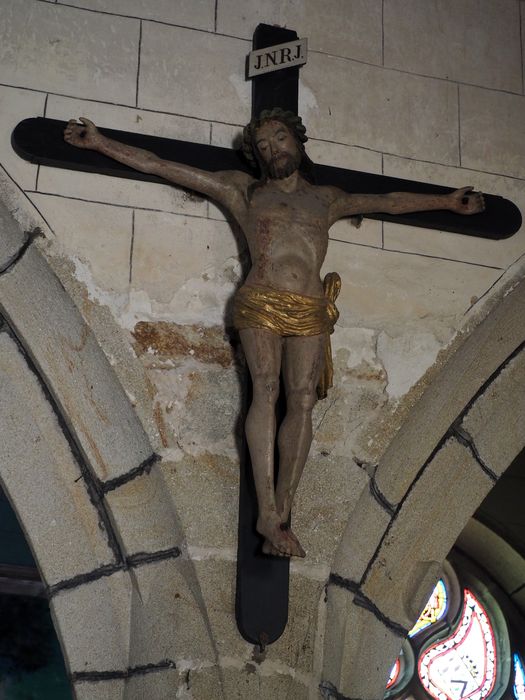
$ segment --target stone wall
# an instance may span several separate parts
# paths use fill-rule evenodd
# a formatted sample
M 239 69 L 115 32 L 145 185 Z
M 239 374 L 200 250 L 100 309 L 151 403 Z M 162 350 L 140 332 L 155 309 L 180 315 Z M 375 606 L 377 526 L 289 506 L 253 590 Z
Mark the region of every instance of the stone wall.
M 37 363 L 44 386 L 63 388 L 68 359 L 46 366 L 60 326 L 45 327 L 47 285 L 55 274 L 80 314 L 62 316 L 65 325 L 89 330 L 89 352 L 72 351 L 72 362 L 84 371 L 85 356 L 99 384 L 110 380 L 121 386 L 121 405 L 110 414 L 118 444 L 133 448 L 133 460 L 116 448 L 108 473 L 97 473 L 97 449 L 109 437 L 100 429 L 90 446 L 78 424 L 83 395 L 66 404 L 51 391 L 72 440 L 101 484 L 134 468 L 153 452 L 161 456 L 151 471 L 103 494 L 110 529 L 125 548 L 120 560 L 110 561 L 96 542 L 87 561 L 54 559 L 50 570 L 17 493 L 30 487 L 0 465 L 3 483 L 27 531 L 47 585 L 118 563 L 120 568 L 83 584 L 56 608 L 57 624 L 77 631 L 62 642 L 71 673 L 81 673 L 76 661 L 101 641 L 82 633 L 86 601 L 106 600 L 112 615 L 127 620 L 119 636 L 101 635 L 120 652 L 92 658 L 89 677 L 75 675 L 78 698 L 169 697 L 177 687 L 177 697 L 318 697 L 320 681 L 356 694 L 355 677 L 369 673 L 343 642 L 349 633 L 342 610 L 355 608 L 334 584 L 328 610 L 324 591 L 329 574 L 353 581 L 348 556 L 366 568 L 392 517 L 369 494 L 376 463 L 385 463 L 376 480 L 392 508 L 402 502 L 416 473 L 479 388 L 506 358 L 487 349 L 488 364 L 478 367 L 471 346 L 472 380 L 446 422 L 409 429 L 415 414 L 437 420 L 422 393 L 450 371 L 449 361 L 492 308 L 497 309 L 523 273 L 524 230 L 504 241 L 490 241 L 365 219 L 359 230 L 344 220 L 333 227 L 325 269 L 341 273 L 340 320 L 333 338 L 337 385 L 314 414 L 315 439 L 294 510 L 294 527 L 307 551 L 307 561 L 292 564 L 289 627 L 262 658 L 238 634 L 233 617 L 239 451 L 244 369 L 237 342 L 229 332 L 231 297 L 248 264 L 245 244 L 216 205 L 177 188 L 32 165 L 20 159 L 10 147 L 10 130 L 28 116 L 89 117 L 102 126 L 231 147 L 250 115 L 250 86 L 244 80 L 244 60 L 258 22 L 286 25 L 309 39 L 310 56 L 301 71 L 300 109 L 310 136 L 308 152 L 316 162 L 459 187 L 467 185 L 509 198 L 525 211 L 524 82 L 525 1 L 521 0 L 394 0 L 286 0 L 211 0 L 139 2 L 135 0 L 3 0 L 0 41 L 0 196 L 24 232 L 39 228 L 45 235 L 31 243 L 31 261 L 21 258 L 26 277 L 36 288 L 2 284 L 1 313 L 28 357 L 45 356 Z M 23 379 L 2 396 L 8 416 L 31 390 L 11 335 L 3 372 Z M 384 641 L 382 628 L 366 642 L 379 656 L 367 693 L 378 692 L 394 652 Z M 58 484 L 77 468 L 68 458 L 54 476 L 57 492 L 89 523 L 94 516 L 85 493 L 77 498 Z M 137 415 L 144 429 L 143 446 L 130 445 L 125 432 Z M 399 612 L 378 584 L 365 594 L 392 614 Z M 7 266 L 23 241 L 6 238 L 11 222 L 0 233 Z M 126 558 L 172 550 L 180 547 L 181 557 L 148 561 Z M 416 600 L 438 570 L 430 567 L 412 593 Z M 409 465 L 403 462 L 405 434 L 410 445 L 422 448 Z M 363 528 L 355 552 L 348 544 L 349 528 Z M 454 534 L 476 505 L 464 502 Z M 512 335 L 508 355 L 522 342 Z M 49 355 L 39 338 L 49 334 Z M 395 595 L 407 590 L 402 576 Z M 107 670 L 121 675 L 108 681 Z

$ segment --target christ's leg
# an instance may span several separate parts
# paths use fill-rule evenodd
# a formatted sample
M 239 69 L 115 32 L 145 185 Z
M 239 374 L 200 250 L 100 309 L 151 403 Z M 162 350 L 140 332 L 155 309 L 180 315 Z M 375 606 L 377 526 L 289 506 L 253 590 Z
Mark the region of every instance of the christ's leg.
M 253 399 L 246 420 L 245 428 L 252 465 L 259 509 L 257 529 L 275 549 L 277 553 L 287 556 L 304 554 L 292 532 L 284 528 L 276 506 L 274 482 L 274 452 L 276 428 L 275 415 L 275 405 L 279 391 L 279 380 L 283 342 L 281 337 L 268 330 L 260 329 L 245 329 L 240 331 L 240 336 L 253 383 Z
M 276 492 L 276 506 L 281 519 L 286 522 L 289 516 L 294 496 L 307 459 L 312 439 L 312 425 L 311 414 L 317 399 L 316 390 L 324 358 L 324 347 L 326 340 L 324 334 L 310 337 L 287 337 L 284 342 L 283 374 L 286 392 L 287 412 L 280 429 L 278 438 L 279 450 L 279 474 Z

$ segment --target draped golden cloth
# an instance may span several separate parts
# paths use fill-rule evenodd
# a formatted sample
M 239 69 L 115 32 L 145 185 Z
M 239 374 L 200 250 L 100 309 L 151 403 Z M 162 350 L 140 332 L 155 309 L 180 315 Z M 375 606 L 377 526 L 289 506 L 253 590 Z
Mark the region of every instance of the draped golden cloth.
M 330 338 L 339 315 L 335 302 L 341 287 L 341 279 L 337 273 L 333 272 L 326 275 L 323 284 L 325 297 L 313 297 L 282 290 L 245 285 L 239 289 L 234 300 L 233 321 L 236 329 L 256 328 L 267 329 L 281 336 L 310 336 L 326 334 L 326 342 L 324 352 L 324 363 L 317 389 L 318 399 L 326 398 L 328 389 L 333 386 L 333 367 Z

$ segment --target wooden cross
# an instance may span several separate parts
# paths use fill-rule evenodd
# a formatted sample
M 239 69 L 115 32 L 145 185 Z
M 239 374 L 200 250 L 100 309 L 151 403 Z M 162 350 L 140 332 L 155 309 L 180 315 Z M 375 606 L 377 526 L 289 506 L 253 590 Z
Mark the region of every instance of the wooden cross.
M 278 639 L 286 626 L 288 609 L 289 559 L 265 556 L 260 552 L 261 540 L 255 529 L 257 514 L 257 502 L 248 452 L 245 448 L 241 468 L 237 573 L 236 618 L 240 632 L 246 640 L 263 648 Z M 29 118 L 17 125 L 12 136 L 13 149 L 24 159 L 43 165 L 164 183 L 161 178 L 136 171 L 94 151 L 76 149 L 63 141 L 64 122 L 43 118 Z M 485 238 L 496 239 L 507 238 L 521 227 L 521 214 L 513 203 L 501 197 L 485 194 L 486 211 L 473 217 L 462 217 L 447 211 L 430 211 L 392 216 L 385 214 L 368 214 L 367 217 Z M 119 141 L 154 152 L 160 157 L 211 171 L 233 169 L 251 172 L 239 152 L 230 149 L 102 128 L 102 134 Z M 406 191 L 429 194 L 451 193 L 452 188 L 326 166 L 315 165 L 316 184 L 337 186 L 349 192 L 381 194 L 394 191 Z M 279 107 L 297 113 L 299 66 L 294 66 L 254 77 L 252 96 L 252 115 L 256 116 L 264 109 Z M 254 35 L 253 49 L 265 49 L 296 40 L 298 36 L 294 31 L 267 25 L 259 25 Z M 277 411 L 282 413 L 283 407 L 278 406 Z M 278 467 L 278 455 L 276 455 L 276 472 Z

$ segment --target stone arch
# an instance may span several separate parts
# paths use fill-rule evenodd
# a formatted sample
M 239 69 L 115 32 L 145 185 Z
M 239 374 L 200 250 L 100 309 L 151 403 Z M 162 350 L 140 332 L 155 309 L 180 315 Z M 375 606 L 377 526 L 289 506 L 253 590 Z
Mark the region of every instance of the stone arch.
M 329 580 L 323 678 L 321 688 L 327 697 L 377 700 L 383 696 L 387 677 L 402 641 L 415 621 L 439 575 L 444 559 L 478 506 L 500 476 L 525 446 L 525 435 L 520 427 L 525 417 L 525 282 L 521 281 L 506 291 L 484 320 L 463 340 L 413 408 L 370 477 L 369 486 L 362 494 L 350 518 L 336 555 Z
M 169 697 L 185 674 L 178 671 L 174 651 L 216 663 L 216 653 L 195 573 L 184 549 L 183 534 L 174 505 L 169 498 L 153 447 L 114 371 L 93 334 L 39 248 L 35 235 L 23 231 L 5 204 L 0 199 L 0 436 L 0 482 L 13 506 L 32 549 L 49 596 L 51 609 L 77 699 L 104 698 L 130 700 L 135 697 Z

